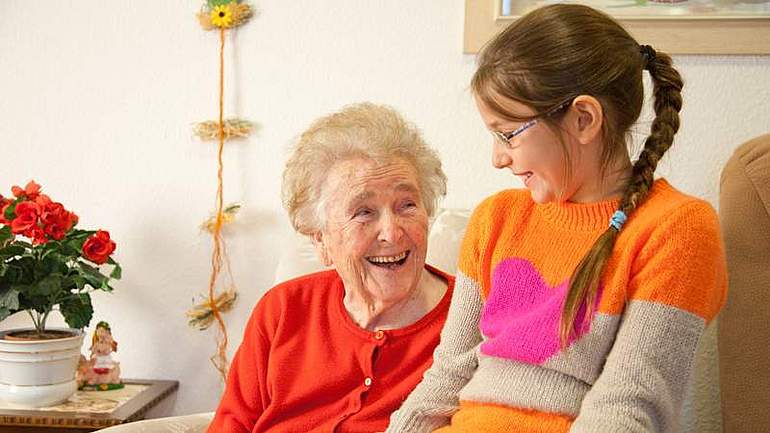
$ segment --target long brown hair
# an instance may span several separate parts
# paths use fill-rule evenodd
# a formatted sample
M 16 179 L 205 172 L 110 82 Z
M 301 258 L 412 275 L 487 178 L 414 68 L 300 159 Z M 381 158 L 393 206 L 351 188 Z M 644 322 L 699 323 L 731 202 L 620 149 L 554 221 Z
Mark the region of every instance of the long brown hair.
M 615 21 L 604 13 L 582 5 L 556 4 L 537 9 L 518 19 L 486 45 L 479 57 L 479 66 L 472 80 L 471 89 L 486 105 L 503 117 L 516 121 L 526 120 L 504 108 L 500 98 L 517 101 L 532 107 L 538 115 L 548 112 L 566 99 L 580 95 L 591 95 L 601 103 L 603 111 L 602 133 L 605 146 L 602 152 L 602 176 L 619 152 L 624 151 L 630 128 L 640 115 L 644 96 L 642 73 L 644 69 L 649 71 L 653 84 L 655 118 L 638 160 L 633 165 L 631 177 L 623 193 L 618 210 L 629 216 L 646 199 L 653 182 L 653 174 L 661 157 L 668 150 L 679 127 L 679 113 L 682 104 L 681 91 L 683 84 L 680 74 L 673 68 L 670 56 L 639 44 Z M 559 333 L 562 346 L 566 347 L 575 328 L 578 312 L 583 305 L 588 309 L 584 320 L 591 319 L 603 270 L 611 254 L 619 230 L 610 226 L 595 242 L 573 271 L 561 318 Z M 541 118 L 544 123 L 560 134 L 559 121 L 563 112 Z M 569 153 L 563 142 L 565 162 L 565 175 L 569 178 Z

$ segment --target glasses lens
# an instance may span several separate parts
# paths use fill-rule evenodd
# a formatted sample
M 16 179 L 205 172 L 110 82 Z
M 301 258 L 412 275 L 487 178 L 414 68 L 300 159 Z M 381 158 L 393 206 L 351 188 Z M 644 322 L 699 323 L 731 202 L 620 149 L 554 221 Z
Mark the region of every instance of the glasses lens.
M 492 131 L 490 131 L 491 135 L 493 136 L 495 141 L 506 146 L 510 144 L 500 132 Z

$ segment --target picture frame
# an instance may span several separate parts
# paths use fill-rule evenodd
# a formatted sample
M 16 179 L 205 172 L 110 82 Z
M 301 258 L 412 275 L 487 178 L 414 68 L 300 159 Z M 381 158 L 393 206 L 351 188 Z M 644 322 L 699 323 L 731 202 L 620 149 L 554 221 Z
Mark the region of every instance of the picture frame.
M 674 17 L 661 17 L 655 14 L 630 16 L 622 16 L 614 15 L 639 43 L 651 45 L 657 50 L 673 54 L 703 54 L 748 55 L 770 54 L 770 14 L 760 14 L 723 17 L 704 14 L 689 16 L 683 13 Z M 514 15 L 502 15 L 503 0 L 466 0 L 465 7 L 464 52 L 470 54 L 478 52 L 488 40 L 518 17 Z M 531 0 L 511 0 L 514 2 L 521 1 L 536 3 Z

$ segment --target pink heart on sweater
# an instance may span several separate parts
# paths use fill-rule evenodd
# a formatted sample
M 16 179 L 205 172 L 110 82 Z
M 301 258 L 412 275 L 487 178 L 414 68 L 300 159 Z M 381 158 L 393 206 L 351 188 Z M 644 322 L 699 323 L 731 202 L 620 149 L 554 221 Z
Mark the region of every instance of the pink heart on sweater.
M 565 300 L 568 287 L 568 280 L 554 287 L 549 286 L 535 267 L 528 260 L 517 258 L 502 260 L 494 269 L 492 275 L 492 287 L 480 319 L 480 328 L 486 339 L 481 348 L 481 352 L 487 355 L 534 364 L 541 364 L 561 351 L 558 333 L 561 313 Z M 577 313 L 575 332 L 569 341 L 569 345 L 590 331 L 590 323 L 583 320 L 586 312 L 584 305 Z M 601 295 L 600 287 L 597 305 Z

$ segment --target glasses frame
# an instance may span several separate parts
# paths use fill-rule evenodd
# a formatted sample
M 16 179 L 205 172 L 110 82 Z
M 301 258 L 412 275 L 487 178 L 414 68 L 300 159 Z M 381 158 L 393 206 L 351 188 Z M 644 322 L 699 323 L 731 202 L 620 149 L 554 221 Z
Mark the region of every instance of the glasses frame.
M 510 149 L 516 148 L 511 142 L 511 140 L 525 131 L 538 123 L 538 119 L 545 117 L 550 117 L 569 106 L 573 101 L 577 97 L 573 96 L 564 101 L 543 113 L 535 116 L 513 131 L 505 133 L 497 130 L 489 130 L 495 138 Z

